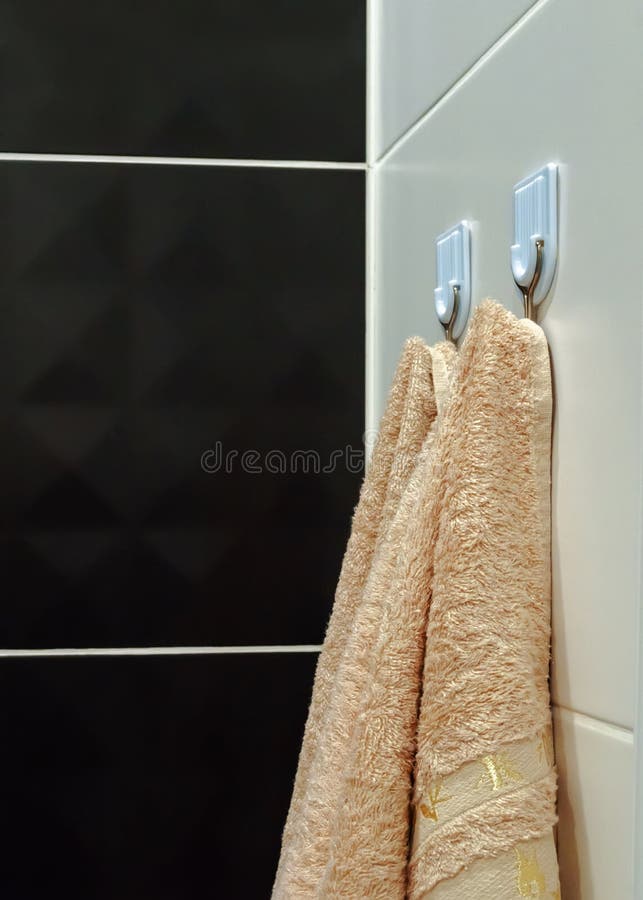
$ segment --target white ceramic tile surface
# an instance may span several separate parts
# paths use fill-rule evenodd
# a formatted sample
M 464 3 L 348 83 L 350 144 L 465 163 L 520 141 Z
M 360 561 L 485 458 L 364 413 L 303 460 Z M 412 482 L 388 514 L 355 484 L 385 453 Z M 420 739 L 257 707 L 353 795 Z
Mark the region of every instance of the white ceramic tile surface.
M 602 724 L 579 714 L 557 710 L 554 717 L 556 755 L 559 772 L 558 805 L 559 809 L 558 846 L 561 875 L 561 893 L 564 900 L 630 900 L 633 896 L 633 800 L 634 758 L 632 733 Z
M 638 706 L 634 732 L 635 766 L 635 834 L 634 857 L 634 897 L 640 900 L 643 896 L 643 615 L 639 614 L 638 683 Z
M 372 111 L 370 117 L 370 160 L 377 159 L 417 119 L 527 10 L 534 0 L 454 0 L 372 0 L 369 9 L 371 42 L 369 46 Z
M 417 332 L 434 341 L 441 336 L 432 305 L 434 281 L 434 236 L 464 217 L 477 221 L 473 247 L 474 303 L 491 294 L 519 314 L 521 305 L 510 275 L 509 255 L 512 233 L 512 184 L 550 160 L 562 163 L 560 266 L 543 323 L 551 345 L 556 395 L 553 506 L 554 532 L 554 695 L 561 705 L 631 729 L 635 699 L 635 625 L 639 594 L 641 415 L 641 152 L 640 79 L 641 7 L 637 0 L 621 0 L 617 8 L 598 0 L 550 0 L 538 4 L 515 32 L 466 77 L 375 170 L 371 333 L 373 414 L 380 411 L 401 344 L 406 336 Z

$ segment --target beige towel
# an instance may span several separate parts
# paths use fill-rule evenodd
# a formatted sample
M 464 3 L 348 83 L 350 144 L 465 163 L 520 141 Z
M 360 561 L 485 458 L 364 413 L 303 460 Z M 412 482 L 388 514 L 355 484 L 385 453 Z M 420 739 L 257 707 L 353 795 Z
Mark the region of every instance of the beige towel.
M 424 643 L 429 596 L 428 553 L 433 523 L 434 501 L 431 488 L 434 444 L 450 388 L 451 373 L 456 359 L 455 347 L 447 342 L 432 348 L 432 370 L 438 417 L 428 432 L 414 470 L 372 568 L 350 643 L 352 668 L 368 672 L 360 695 L 350 705 L 350 743 L 339 778 L 341 802 L 330 813 L 330 852 L 315 897 L 369 897 L 393 900 L 405 897 L 409 834 L 409 815 L 415 739 L 424 654 Z
M 374 471 L 391 482 L 390 502 L 378 500 L 378 533 L 361 542 L 369 547 L 368 566 L 360 565 L 360 589 L 354 589 L 350 615 L 343 615 L 345 633 L 333 632 L 332 655 L 322 655 L 298 778 L 273 897 L 419 898 L 432 894 L 443 899 L 502 900 L 506 897 L 557 897 L 558 881 L 552 834 L 555 799 L 548 689 L 549 615 L 549 479 L 551 402 L 547 346 L 540 328 L 487 301 L 475 314 L 456 369 L 446 410 L 424 420 L 425 439 L 419 453 L 409 452 L 404 477 L 393 479 L 394 462 Z M 447 397 L 454 352 L 445 346 L 431 353 L 432 386 L 438 401 Z M 415 758 L 414 827 L 411 838 L 408 811 Z
M 310 708 L 288 817 L 284 831 L 281 855 L 273 893 L 274 898 L 315 896 L 328 856 L 332 813 L 338 804 L 339 776 L 347 748 L 346 718 L 355 708 L 365 674 L 363 670 L 354 671 L 350 659 L 351 636 L 355 638 L 356 620 L 371 567 L 390 524 L 425 437 L 436 416 L 430 353 L 421 339 L 412 339 L 406 343 L 392 386 L 379 434 L 365 478 L 339 580 L 332 614 L 318 663 Z
M 555 791 L 548 678 L 550 631 L 550 476 L 551 392 L 548 347 L 542 330 L 530 320 L 520 320 L 489 300 L 476 311 L 460 357 L 451 400 L 436 447 L 433 492 L 439 499 L 422 701 L 419 722 L 414 796 L 415 820 L 408 892 L 410 898 L 501 900 L 524 897 L 555 898 L 560 896 L 552 827 L 555 821 Z

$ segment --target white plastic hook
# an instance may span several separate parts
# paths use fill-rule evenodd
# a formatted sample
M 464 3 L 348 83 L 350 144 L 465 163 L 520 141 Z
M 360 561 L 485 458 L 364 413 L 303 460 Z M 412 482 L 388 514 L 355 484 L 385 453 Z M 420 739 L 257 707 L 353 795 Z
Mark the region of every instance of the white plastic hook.
M 511 248 L 511 267 L 514 280 L 523 295 L 526 315 L 531 315 L 534 309 L 546 296 L 553 281 L 558 255 L 558 166 L 552 162 L 514 186 L 514 242 Z
M 434 291 L 435 310 L 438 318 L 445 328 L 449 339 L 457 339 L 463 332 L 468 318 L 471 294 L 471 260 L 470 256 L 471 228 L 467 221 L 463 221 L 439 235 L 436 239 L 436 287 Z

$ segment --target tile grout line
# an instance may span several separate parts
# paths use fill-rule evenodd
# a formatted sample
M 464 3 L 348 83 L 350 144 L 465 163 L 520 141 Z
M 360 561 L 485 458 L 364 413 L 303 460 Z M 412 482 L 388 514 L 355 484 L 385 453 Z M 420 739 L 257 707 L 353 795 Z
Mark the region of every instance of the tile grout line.
M 634 897 L 643 898 L 643 606 L 641 602 L 641 585 L 643 578 L 643 561 L 640 540 L 637 544 L 638 562 L 638 589 L 639 601 L 636 605 L 636 628 L 637 640 L 635 646 L 635 691 L 636 695 L 634 717 L 634 789 L 632 798 L 634 825 L 633 841 L 634 877 Z M 638 522 L 640 531 L 642 518 L 643 493 L 641 489 L 643 482 L 643 465 L 639 469 L 641 476 L 639 486 L 639 515 Z M 639 407 L 639 440 L 643 439 L 643 416 L 641 407 Z M 639 385 L 643 383 L 643 371 L 639 365 Z M 643 346 L 643 327 L 639 333 L 640 346 Z
M 105 648 L 58 648 L 36 649 L 0 649 L 0 658 L 51 657 L 123 656 L 228 655 L 286 653 L 318 653 L 321 649 L 321 645 L 307 645 L 208 646 L 168 646 Z
M 553 702 L 552 705 L 552 711 L 558 711 L 566 715 L 570 716 L 573 720 L 577 720 L 595 730 L 610 732 L 617 732 L 618 736 L 633 740 L 634 733 L 632 729 L 617 723 L 600 718 L 600 717 L 581 712 L 572 708 Z
M 488 59 L 492 56 L 506 43 L 513 38 L 514 34 L 518 31 L 551 0 L 536 0 L 486 51 L 439 96 L 429 108 L 420 114 L 418 118 L 407 127 L 380 156 L 372 162 L 374 168 L 386 162 L 411 138 L 415 135 L 438 110 L 449 101 L 452 96 L 484 66 Z
M 366 237 L 365 246 L 365 389 L 364 393 L 365 399 L 364 441 L 367 464 L 373 445 L 373 440 L 379 429 L 377 410 L 378 397 L 377 390 L 377 312 L 376 281 L 376 224 L 377 206 L 376 197 L 377 181 L 375 171 L 369 166 L 366 173 L 365 198 Z
M 375 9 L 375 0 L 366 0 L 366 62 L 365 71 L 366 75 L 365 104 L 366 115 L 365 132 L 365 157 L 368 165 L 375 158 L 375 127 L 376 103 L 379 98 L 377 93 L 375 73 L 376 69 L 376 48 L 379 49 L 379 39 Z
M 114 164 L 185 166 L 206 167 L 266 168 L 324 170 L 366 171 L 366 162 L 349 162 L 286 160 L 271 160 L 220 158 L 147 156 L 75 154 L 6 152 L 0 152 L 0 162 L 51 162 L 74 163 Z

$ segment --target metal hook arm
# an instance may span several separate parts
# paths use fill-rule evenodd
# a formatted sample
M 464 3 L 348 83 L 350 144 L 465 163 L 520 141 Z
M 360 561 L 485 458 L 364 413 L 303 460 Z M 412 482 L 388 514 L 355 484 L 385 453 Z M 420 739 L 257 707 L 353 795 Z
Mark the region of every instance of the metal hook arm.
M 445 331 L 445 336 L 446 340 L 455 343 L 453 336 L 453 327 L 457 317 L 459 306 L 460 286 L 456 284 L 452 285 L 453 295 L 453 309 L 448 323 L 444 325 Z
M 543 256 L 544 240 L 538 237 L 535 242 L 536 248 L 536 262 L 533 276 L 528 286 L 526 287 L 519 283 L 514 274 L 514 281 L 521 292 L 523 297 L 524 317 L 535 321 L 533 300 L 535 291 L 541 276 L 543 265 Z

